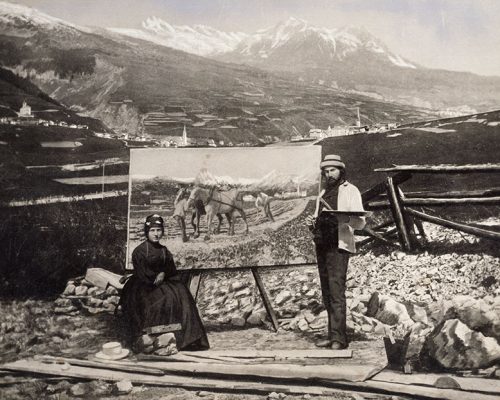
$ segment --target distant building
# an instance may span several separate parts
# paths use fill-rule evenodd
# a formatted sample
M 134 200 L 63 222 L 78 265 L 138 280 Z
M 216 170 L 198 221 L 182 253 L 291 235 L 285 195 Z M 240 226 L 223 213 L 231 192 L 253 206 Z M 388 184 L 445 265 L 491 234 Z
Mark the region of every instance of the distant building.
M 27 101 L 23 101 L 23 103 L 21 107 L 19 113 L 18 111 L 18 116 L 22 118 L 33 118 L 31 107 L 25 102 Z

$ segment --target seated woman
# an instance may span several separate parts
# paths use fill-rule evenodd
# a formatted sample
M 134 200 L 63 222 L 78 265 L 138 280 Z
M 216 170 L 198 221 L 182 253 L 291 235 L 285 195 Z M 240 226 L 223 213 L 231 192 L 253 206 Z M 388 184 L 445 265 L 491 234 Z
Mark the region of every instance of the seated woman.
M 141 335 L 144 328 L 161 325 L 180 323 L 182 330 L 175 332 L 178 350 L 200 350 L 209 348 L 208 340 L 194 300 L 186 286 L 180 280 L 172 255 L 166 247 L 159 243 L 164 233 L 164 226 L 163 219 L 157 214 L 146 217 L 144 229 L 146 240 L 134 249 L 132 256 L 134 272 L 123 288 L 121 300 L 122 307 L 129 324 L 134 342 Z

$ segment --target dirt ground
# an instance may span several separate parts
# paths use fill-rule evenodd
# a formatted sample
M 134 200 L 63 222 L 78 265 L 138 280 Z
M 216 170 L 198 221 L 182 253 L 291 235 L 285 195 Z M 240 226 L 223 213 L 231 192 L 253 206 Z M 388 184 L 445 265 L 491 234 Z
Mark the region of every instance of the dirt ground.
M 28 307 L 25 302 L 18 302 L 14 305 L 1 304 L 2 311 L 16 314 L 16 310 L 32 310 L 27 314 L 18 312 L 18 318 L 41 322 L 40 318 L 45 319 L 49 330 L 34 338 L 30 337 L 28 343 L 23 345 L 18 340 L 18 347 L 3 352 L 0 356 L 2 362 L 41 355 L 54 355 L 83 358 L 93 354 L 99 350 L 102 343 L 114 340 L 123 340 L 121 319 L 110 314 L 104 314 L 88 316 L 77 315 L 73 316 L 50 316 L 50 302 L 41 302 L 28 301 Z M 211 349 L 215 350 L 238 349 L 254 349 L 258 350 L 271 349 L 315 349 L 314 342 L 318 337 L 318 333 L 303 333 L 280 330 L 276 332 L 264 327 L 238 329 L 233 327 L 209 324 L 207 328 Z M 196 399 L 201 398 L 225 400 L 230 399 L 250 400 L 255 399 L 266 399 L 268 394 L 205 391 L 145 386 L 137 386 L 130 394 L 118 396 L 123 399 L 156 399 L 160 400 L 175 399 Z M 46 385 L 55 383 L 41 379 L 31 379 L 26 383 L 0 387 L 0 399 L 58 399 L 76 398 L 66 393 L 46 394 Z M 350 347 L 353 351 L 353 359 L 341 361 L 347 366 L 351 363 L 377 363 L 385 361 L 385 354 L 381 340 L 369 340 L 355 337 Z M 311 396 L 317 399 L 329 398 L 344 399 L 391 399 L 396 397 L 363 393 L 361 394 L 339 391 L 335 397 Z M 289 395 L 287 399 L 308 399 L 308 395 Z M 14 327 L 12 335 L 21 329 Z M 75 380 L 68 380 L 71 385 L 76 384 Z M 110 399 L 115 397 L 97 396 Z M 37 319 L 33 320 L 35 314 Z

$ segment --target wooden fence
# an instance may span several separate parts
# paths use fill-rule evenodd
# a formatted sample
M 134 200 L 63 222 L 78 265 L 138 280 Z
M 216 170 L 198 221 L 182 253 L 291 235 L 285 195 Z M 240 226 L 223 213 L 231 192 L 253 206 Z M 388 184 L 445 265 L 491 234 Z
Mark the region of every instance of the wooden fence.
M 380 210 L 387 209 L 391 211 L 392 220 L 384 222 L 373 228 L 366 228 L 364 233 L 370 236 L 359 243 L 362 244 L 367 243 L 373 240 L 378 240 L 393 244 L 388 238 L 392 235 L 397 234 L 401 248 L 406 251 L 413 251 L 418 246 L 417 233 L 425 242 L 427 239 L 421 222 L 424 221 L 488 239 L 500 240 L 500 232 L 480 228 L 467 223 L 461 223 L 430 215 L 412 208 L 425 206 L 434 207 L 456 205 L 500 205 L 500 190 L 495 188 L 471 191 L 431 192 L 422 192 L 404 193 L 399 186 L 409 180 L 413 174 L 445 174 L 500 173 L 500 164 L 482 164 L 480 165 L 404 165 L 378 169 L 374 170 L 391 174 L 385 180 L 362 194 L 364 205 L 367 210 Z

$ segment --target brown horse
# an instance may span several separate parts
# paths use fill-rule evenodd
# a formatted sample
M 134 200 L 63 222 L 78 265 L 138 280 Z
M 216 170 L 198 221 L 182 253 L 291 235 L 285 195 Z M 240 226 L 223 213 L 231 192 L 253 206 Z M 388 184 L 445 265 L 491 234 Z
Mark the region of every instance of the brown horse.
M 248 224 L 246 220 L 246 215 L 243 209 L 243 202 L 242 197 L 239 191 L 235 189 L 223 192 L 218 190 L 215 187 L 208 189 L 196 186 L 191 192 L 188 202 L 188 207 L 192 207 L 195 203 L 196 200 L 201 200 L 205 207 L 207 215 L 207 233 L 205 237 L 205 241 L 210 239 L 211 226 L 214 216 L 218 216 L 219 222 L 216 233 L 219 233 L 222 220 L 221 214 L 225 214 L 229 224 L 228 235 L 234 235 L 234 214 L 237 210 L 245 223 L 245 234 L 248 234 Z

